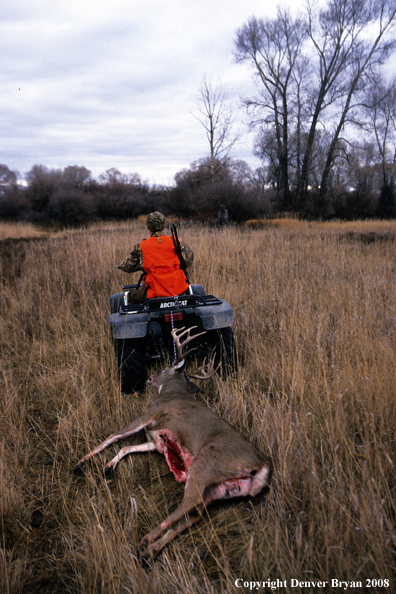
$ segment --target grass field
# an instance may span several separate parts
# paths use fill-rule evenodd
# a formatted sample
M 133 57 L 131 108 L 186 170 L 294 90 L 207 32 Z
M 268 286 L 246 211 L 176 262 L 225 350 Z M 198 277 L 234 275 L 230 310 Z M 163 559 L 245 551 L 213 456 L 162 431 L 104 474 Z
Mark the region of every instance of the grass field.
M 102 470 L 121 445 L 108 448 L 89 466 L 86 477 L 76 478 L 71 471 L 78 460 L 111 433 L 131 421 L 156 394 L 150 386 L 143 395 L 122 395 L 107 320 L 109 295 L 119 291 L 120 285 L 135 279 L 113 268 L 146 233 L 142 223 L 107 224 L 51 235 L 29 227 L 18 233 L 5 224 L 0 225 L 1 347 L 0 388 L 0 591 L 5 594 L 58 593 L 225 593 L 249 592 L 245 582 L 286 581 L 280 592 L 317 592 L 313 580 L 328 581 L 326 591 L 341 591 L 331 587 L 331 580 L 355 582 L 357 593 L 372 579 L 370 592 L 394 592 L 396 580 L 396 441 L 396 222 L 309 223 L 284 219 L 254 227 L 217 229 L 182 225 L 179 234 L 196 252 L 191 280 L 232 304 L 239 363 L 238 376 L 224 381 L 213 379 L 203 385 L 203 400 L 271 457 L 274 470 L 270 490 L 260 498 L 215 504 L 200 522 L 168 545 L 151 567 L 143 567 L 137 557 L 137 542 L 181 502 L 184 487 L 175 482 L 162 456 L 156 453 L 131 456 L 120 463 L 112 479 L 104 480 Z M 309 584 L 292 587 L 294 579 Z

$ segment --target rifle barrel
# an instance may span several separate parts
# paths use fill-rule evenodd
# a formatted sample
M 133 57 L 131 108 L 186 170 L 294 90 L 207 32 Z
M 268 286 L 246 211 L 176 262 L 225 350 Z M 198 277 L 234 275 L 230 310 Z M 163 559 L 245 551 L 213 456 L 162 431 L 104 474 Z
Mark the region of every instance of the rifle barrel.
M 178 256 L 180 263 L 180 267 L 183 271 L 186 277 L 186 280 L 189 285 L 189 281 L 188 277 L 186 264 L 182 254 L 181 245 L 178 236 L 176 226 L 174 223 L 171 227 L 172 237 L 174 243 L 176 255 Z

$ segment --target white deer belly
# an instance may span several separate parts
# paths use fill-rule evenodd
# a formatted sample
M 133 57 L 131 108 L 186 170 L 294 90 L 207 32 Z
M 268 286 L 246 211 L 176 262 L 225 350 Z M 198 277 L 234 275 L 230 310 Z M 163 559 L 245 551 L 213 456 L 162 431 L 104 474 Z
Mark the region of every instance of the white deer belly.
M 216 484 L 209 486 L 205 489 L 205 503 L 208 504 L 212 501 L 222 499 L 227 499 L 237 497 L 246 496 L 250 494 L 252 483 L 252 477 L 248 475 L 240 476 L 239 477 L 231 478 Z

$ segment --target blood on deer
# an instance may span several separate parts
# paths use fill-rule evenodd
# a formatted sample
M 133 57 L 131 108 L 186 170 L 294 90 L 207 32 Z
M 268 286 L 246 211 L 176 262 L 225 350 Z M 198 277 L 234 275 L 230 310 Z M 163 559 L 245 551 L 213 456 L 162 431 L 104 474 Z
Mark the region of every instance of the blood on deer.
M 172 331 L 178 354 L 175 363 L 158 374 L 150 377 L 147 382 L 158 388 L 159 396 L 148 405 L 145 413 L 130 424 L 112 435 L 78 462 L 74 471 L 81 472 L 86 462 L 113 443 L 144 429 L 148 439 L 147 443 L 122 448 L 114 459 L 105 465 L 105 475 L 110 474 L 122 458 L 129 454 L 156 450 L 165 456 L 166 461 L 176 480 L 186 485 L 183 499 L 178 508 L 140 541 L 139 547 L 143 555 L 154 557 L 172 540 L 185 529 L 200 520 L 202 511 L 214 500 L 245 496 L 256 496 L 268 485 L 270 474 L 270 465 L 258 449 L 235 429 L 190 393 L 189 385 L 192 379 L 206 379 L 214 375 L 213 358 L 207 369 L 204 364 L 197 374 L 187 375 L 183 368 L 187 352 L 183 354 L 183 348 L 198 335 L 191 335 L 192 328 L 186 330 L 182 329 Z M 187 335 L 183 343 L 180 338 Z

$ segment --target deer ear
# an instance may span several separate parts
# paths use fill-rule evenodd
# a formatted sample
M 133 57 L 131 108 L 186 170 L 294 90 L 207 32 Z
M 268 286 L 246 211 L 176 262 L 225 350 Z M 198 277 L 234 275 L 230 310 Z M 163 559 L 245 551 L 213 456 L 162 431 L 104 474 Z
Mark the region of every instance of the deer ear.
M 183 359 L 172 368 L 176 371 L 177 370 L 182 370 L 184 366 L 185 362 L 185 359 Z

